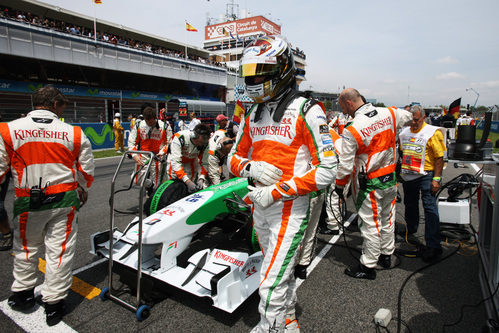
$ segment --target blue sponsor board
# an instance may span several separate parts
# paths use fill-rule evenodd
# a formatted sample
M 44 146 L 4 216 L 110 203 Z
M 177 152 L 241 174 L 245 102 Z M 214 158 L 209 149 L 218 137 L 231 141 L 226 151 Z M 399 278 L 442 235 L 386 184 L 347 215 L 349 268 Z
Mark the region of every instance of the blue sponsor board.
M 112 126 L 107 123 L 79 123 L 77 124 L 72 124 L 75 126 L 79 126 L 91 142 L 93 150 L 100 149 L 107 149 L 114 148 L 115 137 L 113 131 Z M 130 133 L 130 122 L 122 122 L 121 124 L 125 130 L 124 137 L 124 144 L 126 148 L 128 139 Z
M 198 99 L 198 97 L 192 96 L 165 94 L 155 92 L 133 91 L 115 89 L 93 88 L 78 86 L 52 84 L 64 94 L 70 96 L 93 97 L 99 98 L 126 99 L 148 100 L 165 101 L 172 99 Z M 45 84 L 36 82 L 29 82 L 6 80 L 0 79 L 0 92 L 33 93 L 39 88 L 45 86 Z M 210 97 L 203 97 L 204 100 L 218 101 L 218 99 Z M 193 82 L 190 84 L 197 84 Z
M 495 133 L 499 133 L 499 121 L 492 121 L 491 126 L 491 127 L 490 131 Z M 477 127 L 478 129 L 483 130 L 484 126 L 484 121 L 480 121 Z

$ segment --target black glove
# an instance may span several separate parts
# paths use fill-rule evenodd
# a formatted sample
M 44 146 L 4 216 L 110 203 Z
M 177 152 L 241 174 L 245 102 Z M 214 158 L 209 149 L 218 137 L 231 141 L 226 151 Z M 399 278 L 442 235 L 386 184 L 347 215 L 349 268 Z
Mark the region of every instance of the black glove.
M 334 191 L 338 196 L 340 199 L 345 200 L 343 192 L 343 187 L 341 187 L 335 186 Z

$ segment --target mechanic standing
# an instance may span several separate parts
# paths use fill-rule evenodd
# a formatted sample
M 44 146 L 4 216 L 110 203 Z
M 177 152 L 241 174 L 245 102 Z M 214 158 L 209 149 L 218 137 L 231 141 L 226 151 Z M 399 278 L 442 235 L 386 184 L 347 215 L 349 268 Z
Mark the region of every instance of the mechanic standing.
M 16 199 L 14 205 L 14 281 L 11 288 L 13 294 L 8 298 L 8 303 L 11 308 L 18 311 L 25 311 L 35 306 L 34 289 L 37 281 L 38 259 L 45 244 L 46 271 L 45 280 L 41 289 L 42 299 L 45 305 L 46 321 L 49 326 L 57 324 L 64 316 L 64 301 L 72 284 L 72 261 L 75 252 L 78 210 L 87 201 L 87 191 L 93 181 L 94 165 L 90 142 L 79 127 L 74 127 L 59 120 L 68 102 L 67 98 L 58 90 L 50 85 L 39 89 L 34 93 L 32 99 L 35 110 L 30 112 L 27 117 L 0 124 L 0 182 L 11 167 Z
M 247 93 L 255 102 L 242 123 L 233 148 L 228 158 L 231 172 L 237 176 L 250 178 L 256 186 L 249 186 L 249 197 L 254 204 L 253 216 L 255 229 L 264 257 L 261 270 L 260 298 L 259 311 L 262 319 L 252 332 L 267 332 L 300 331 L 295 315 L 296 293 L 296 280 L 293 274 L 299 247 L 307 226 L 309 206 L 309 193 L 324 188 L 335 180 L 335 156 L 331 150 L 333 142 L 329 132 L 323 107 L 312 99 L 304 98 L 296 90 L 296 71 L 291 48 L 282 36 L 264 36 L 253 41 L 243 52 L 239 73 L 245 80 Z
M 189 130 L 185 130 L 175 133 L 170 148 L 170 152 L 168 155 L 168 172 L 171 179 L 177 179 L 186 185 L 189 193 L 192 193 L 196 191 L 207 187 L 207 170 L 207 163 L 204 157 L 204 152 L 207 147 L 211 132 L 208 126 L 204 124 L 198 124 L 193 131 Z
M 143 111 L 144 121 L 139 122 L 138 126 L 133 128 L 128 142 L 134 145 L 127 148 L 131 151 L 135 151 L 139 150 L 152 152 L 157 155 L 153 161 L 149 161 L 150 155 L 134 154 L 132 156 L 136 163 L 136 170 L 138 173 L 135 180 L 138 185 L 141 182 L 147 169 L 147 163 L 151 162 L 153 163 L 149 168 L 149 172 L 152 183 L 146 187 L 149 192 L 161 183 L 161 161 L 166 154 L 168 145 L 170 144 L 169 139 L 171 140 L 167 133 L 168 128 L 164 122 L 157 119 L 154 109 L 150 107 L 146 107 Z
M 360 220 L 359 224 L 361 233 L 364 239 L 362 252 L 359 265 L 347 268 L 344 273 L 355 278 L 362 278 L 374 280 L 376 276 L 375 268 L 377 264 L 386 269 L 391 268 L 391 256 L 394 251 L 395 206 L 397 186 L 395 174 L 395 149 L 397 128 L 404 126 L 410 123 L 412 116 L 410 112 L 393 108 L 385 108 L 375 107 L 370 103 L 365 103 L 358 91 L 352 88 L 347 88 L 340 93 L 339 104 L 345 114 L 355 117 L 350 125 L 345 128 L 342 137 L 342 145 L 337 174 L 335 190 L 339 197 L 344 197 L 344 188 L 348 182 L 354 169 L 356 178 L 352 179 L 352 192 Z
M 120 121 L 120 113 L 116 113 L 115 116 L 113 123 L 113 132 L 115 139 L 115 149 L 116 153 L 120 153 L 120 148 L 122 153 L 123 151 L 124 153 L 124 129 L 121 124 Z

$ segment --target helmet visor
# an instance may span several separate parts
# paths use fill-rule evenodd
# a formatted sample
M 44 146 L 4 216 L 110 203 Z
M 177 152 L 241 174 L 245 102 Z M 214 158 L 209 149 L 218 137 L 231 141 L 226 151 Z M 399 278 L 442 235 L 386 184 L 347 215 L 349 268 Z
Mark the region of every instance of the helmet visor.
M 252 57 L 250 58 L 242 59 L 240 64 L 239 73 L 240 77 L 270 75 L 274 75 L 279 73 L 279 66 L 277 63 L 276 57 L 268 57 L 262 58 Z

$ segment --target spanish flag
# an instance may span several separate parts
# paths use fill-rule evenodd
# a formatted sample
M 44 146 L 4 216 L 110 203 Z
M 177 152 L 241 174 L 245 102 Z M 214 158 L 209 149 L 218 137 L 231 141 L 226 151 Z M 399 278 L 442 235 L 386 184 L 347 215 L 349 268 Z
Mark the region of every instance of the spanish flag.
M 197 32 L 198 30 L 192 26 L 186 21 L 185 24 L 186 22 L 186 30 L 188 31 Z
M 245 109 L 244 108 L 241 102 L 241 101 L 238 100 L 236 103 L 235 110 L 234 108 L 233 120 L 235 123 L 240 124 L 242 119 L 244 118 Z
M 102 4 L 102 0 L 94 0 L 94 3 L 97 4 Z

